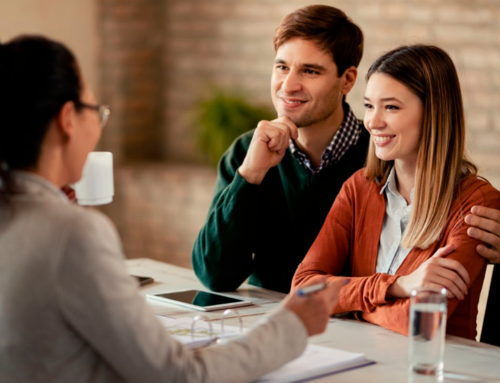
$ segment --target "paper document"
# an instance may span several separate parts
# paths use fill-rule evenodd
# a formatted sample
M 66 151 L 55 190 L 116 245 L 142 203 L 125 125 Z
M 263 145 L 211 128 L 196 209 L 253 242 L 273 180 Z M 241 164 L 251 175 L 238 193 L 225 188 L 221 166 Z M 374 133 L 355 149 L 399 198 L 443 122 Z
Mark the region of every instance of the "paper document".
M 323 376 L 373 364 L 374 362 L 367 360 L 363 354 L 359 353 L 355 353 L 314 345 L 308 345 L 303 354 L 298 358 L 283 366 L 283 367 L 265 375 L 256 382 L 261 383 L 285 383 L 300 382 Z
M 156 315 L 160 322 L 176 340 L 193 348 L 203 347 L 211 343 L 213 338 L 223 338 L 236 337 L 241 334 L 239 327 L 230 326 L 224 325 L 224 333 L 223 333 L 219 322 L 213 322 L 197 321 L 195 325 L 194 332 L 191 331 L 193 319 L 184 317 L 185 318 L 174 318 L 158 315 Z M 211 324 L 213 333 L 210 334 L 209 322 Z

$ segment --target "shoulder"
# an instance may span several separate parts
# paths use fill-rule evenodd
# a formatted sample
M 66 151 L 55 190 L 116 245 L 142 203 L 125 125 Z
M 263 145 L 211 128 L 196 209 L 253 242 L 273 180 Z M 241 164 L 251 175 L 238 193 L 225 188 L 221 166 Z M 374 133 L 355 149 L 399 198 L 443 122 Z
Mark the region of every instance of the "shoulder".
M 365 169 L 363 168 L 354 173 L 344 184 L 336 200 L 348 200 L 350 204 L 354 204 L 358 206 L 371 206 L 380 203 L 381 199 L 380 193 L 381 187 L 374 182 L 368 179 L 365 175 Z
M 109 218 L 99 211 L 91 209 L 85 209 L 78 206 L 72 206 L 72 225 L 68 245 L 75 244 L 79 244 L 86 247 L 105 247 L 111 245 L 121 247 L 119 237 L 116 228 Z
M 43 221 L 43 226 L 62 233 L 69 230 L 75 231 L 87 227 L 94 227 L 98 230 L 108 229 L 115 229 L 110 220 L 103 213 L 91 208 L 85 208 L 74 203 L 62 202 L 58 199 L 38 199 L 15 201 L 15 216 L 19 212 L 20 214 L 19 218 L 26 219 L 36 219 L 41 218 Z
M 108 217 L 99 211 L 92 209 L 86 209 L 79 206 L 72 206 L 71 213 L 73 220 L 73 230 L 77 231 L 96 232 L 102 232 L 115 233 L 116 231 L 115 226 Z
M 463 180 L 459 185 L 457 189 L 456 198 L 457 202 L 461 205 L 466 204 L 479 204 L 490 207 L 496 208 L 500 208 L 500 192 L 496 189 L 487 181 L 476 176 L 470 176 Z
M 84 208 L 75 204 L 49 203 L 40 205 L 40 214 L 43 214 L 46 224 L 51 226 L 51 230 L 53 238 L 58 237 L 62 246 L 63 253 L 70 253 L 78 250 L 89 249 L 105 246 L 120 247 L 118 234 L 114 225 L 109 218 L 102 213 L 91 208 Z
M 345 182 L 344 186 L 353 190 L 353 192 L 364 193 L 372 189 L 377 189 L 380 193 L 380 186 L 373 181 L 368 179 L 365 175 L 365 167 L 357 171 Z

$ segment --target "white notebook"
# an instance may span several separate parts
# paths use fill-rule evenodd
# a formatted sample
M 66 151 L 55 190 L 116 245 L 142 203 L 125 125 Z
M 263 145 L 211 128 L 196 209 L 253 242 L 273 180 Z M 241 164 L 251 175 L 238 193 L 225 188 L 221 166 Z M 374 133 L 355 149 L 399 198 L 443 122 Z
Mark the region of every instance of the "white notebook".
M 280 368 L 264 376 L 257 381 L 259 383 L 293 383 L 306 381 L 315 378 L 369 365 L 376 363 L 365 359 L 364 354 L 359 353 L 355 353 L 314 345 L 308 345 L 303 354 L 298 358 L 292 361 Z

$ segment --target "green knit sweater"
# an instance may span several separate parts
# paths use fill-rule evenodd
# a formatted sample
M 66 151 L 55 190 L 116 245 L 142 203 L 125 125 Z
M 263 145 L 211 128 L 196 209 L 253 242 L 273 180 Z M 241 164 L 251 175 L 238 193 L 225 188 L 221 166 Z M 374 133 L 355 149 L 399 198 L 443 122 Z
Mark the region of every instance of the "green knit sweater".
M 199 234 L 193 249 L 192 260 L 195 273 L 206 287 L 215 291 L 231 291 L 236 289 L 250 276 L 249 283 L 276 291 L 289 292 L 294 273 L 318 234 L 338 192 L 345 181 L 364 165 L 369 139 L 369 133 L 364 128 L 356 145 L 350 148 L 340 161 L 331 165 L 314 175 L 297 162 L 289 148 L 279 165 L 269 170 L 260 186 L 247 183 L 237 172 L 245 157 L 254 131 L 250 131 L 237 139 L 223 156 L 219 164 L 219 170 L 213 199 L 206 222 Z

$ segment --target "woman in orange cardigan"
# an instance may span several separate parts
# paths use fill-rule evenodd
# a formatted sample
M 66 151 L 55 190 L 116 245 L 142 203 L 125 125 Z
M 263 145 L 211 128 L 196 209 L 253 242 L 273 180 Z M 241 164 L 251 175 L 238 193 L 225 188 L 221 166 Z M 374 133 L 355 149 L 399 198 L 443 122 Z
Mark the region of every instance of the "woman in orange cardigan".
M 328 216 L 321 231 L 294 276 L 292 286 L 297 287 L 328 275 L 331 281 L 347 272 L 352 280 L 341 292 L 339 302 L 333 313 L 353 312 L 359 318 L 403 334 L 408 334 L 409 298 L 412 290 L 421 287 L 437 290 L 447 287 L 449 296 L 447 333 L 473 339 L 476 335 L 477 306 L 486 268 L 486 260 L 475 253 L 478 241 L 468 236 L 463 218 L 475 204 L 500 209 L 500 193 L 476 175 L 476 168 L 465 156 L 465 128 L 463 106 L 458 76 L 452 61 L 444 51 L 434 46 L 414 45 L 397 48 L 381 56 L 368 71 L 365 98 L 366 112 L 364 122 L 372 137 L 366 167 L 356 173 L 345 183 Z

